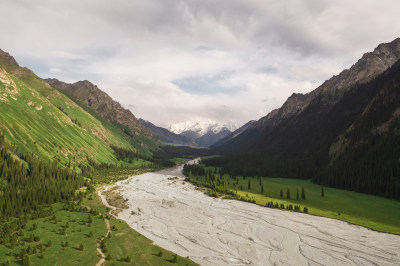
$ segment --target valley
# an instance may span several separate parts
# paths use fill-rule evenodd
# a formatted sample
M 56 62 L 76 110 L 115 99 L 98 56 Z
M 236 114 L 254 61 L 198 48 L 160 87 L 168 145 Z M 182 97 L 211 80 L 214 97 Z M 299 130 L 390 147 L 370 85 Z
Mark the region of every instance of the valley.
M 117 187 L 122 196 L 127 199 L 128 208 L 118 213 L 117 217 L 125 221 L 131 227 L 152 240 L 157 244 L 203 265 L 275 265 L 306 265 L 311 264 L 334 265 L 394 265 L 400 263 L 400 236 L 376 232 L 359 226 L 352 225 L 342 221 L 305 214 L 277 210 L 239 201 L 209 197 L 185 180 L 181 173 L 182 166 L 132 177 L 112 185 Z M 99 192 L 105 205 L 108 205 L 103 192 Z
M 400 37 L 399 2 L 359 1 L 298 1 L 288 4 L 283 1 L 132 1 L 122 0 L 112 4 L 105 1 L 17 1 L 5 0 L 0 18 L 0 166 L 0 266 L 19 265 L 94 265 L 98 266 L 125 265 L 295 265 L 400 265 Z

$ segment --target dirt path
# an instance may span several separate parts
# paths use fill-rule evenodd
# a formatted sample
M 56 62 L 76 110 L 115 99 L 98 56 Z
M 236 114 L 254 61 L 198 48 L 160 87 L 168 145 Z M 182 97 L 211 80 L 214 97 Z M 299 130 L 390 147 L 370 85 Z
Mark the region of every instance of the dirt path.
M 199 191 L 192 185 L 183 181 L 180 167 L 132 177 L 116 184 L 121 187 L 121 193 L 128 201 L 129 209 L 121 211 L 117 216 L 128 223 L 132 228 L 154 241 L 158 245 L 182 256 L 187 257 L 202 265 L 400 265 L 400 236 L 376 232 L 359 226 L 352 225 L 342 221 L 299 213 L 290 212 L 267 208 L 244 202 L 211 198 Z M 99 192 L 104 204 L 110 208 L 103 195 Z
M 108 236 L 111 232 L 110 224 L 108 219 L 104 218 L 104 220 L 106 224 L 107 228 L 107 232 L 106 236 L 101 239 L 97 244 L 97 251 L 99 254 L 101 258 L 97 264 L 96 265 L 96 266 L 100 266 L 104 264 L 106 257 L 101 248 L 101 244 L 104 239 L 108 237 Z
M 97 246 L 96 247 L 97 251 L 100 256 L 100 260 L 97 262 L 96 266 L 100 266 L 104 264 L 106 259 L 106 257 L 101 248 L 101 244 L 104 239 L 111 233 L 111 229 L 109 221 L 107 218 L 104 218 L 104 222 L 105 222 L 107 228 L 107 232 L 105 236 L 100 240 L 97 242 Z M 91 208 L 89 206 L 85 206 L 90 210 Z

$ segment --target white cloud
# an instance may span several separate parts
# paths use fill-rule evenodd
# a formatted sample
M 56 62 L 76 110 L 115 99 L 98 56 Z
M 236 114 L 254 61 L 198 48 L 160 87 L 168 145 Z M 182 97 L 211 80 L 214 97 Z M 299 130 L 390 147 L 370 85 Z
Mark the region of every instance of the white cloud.
M 135 115 L 159 124 L 177 122 L 193 117 L 202 117 L 222 121 L 232 121 L 239 124 L 265 115 L 274 108 L 279 107 L 292 92 L 308 92 L 344 68 L 350 67 L 363 53 L 371 50 L 380 43 L 394 40 L 400 32 L 400 21 L 397 14 L 400 7 L 400 2 L 396 0 L 379 1 L 373 0 L 346 1 L 308 0 L 279 1 L 267 0 L 221 0 L 166 1 L 162 0 L 133 1 L 125 0 L 112 1 L 100 0 L 70 1 L 29 0 L 0 0 L 2 12 L 0 19 L 0 48 L 13 54 L 17 60 L 44 77 L 55 77 L 68 82 L 84 79 L 92 81 L 126 106 L 130 106 Z M 189 84 L 200 80 L 200 84 Z

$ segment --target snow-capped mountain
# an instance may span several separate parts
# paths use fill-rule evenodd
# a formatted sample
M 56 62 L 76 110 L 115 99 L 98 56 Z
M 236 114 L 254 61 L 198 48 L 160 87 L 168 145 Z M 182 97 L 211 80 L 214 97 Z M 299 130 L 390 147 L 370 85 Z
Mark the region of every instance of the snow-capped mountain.
M 174 133 L 185 137 L 191 141 L 196 145 L 203 147 L 209 147 L 232 132 L 236 130 L 237 127 L 232 123 L 230 122 L 222 124 L 210 119 L 194 119 L 183 122 L 174 124 L 168 127 L 169 130 Z
M 216 134 L 222 131 L 226 131 L 227 130 L 232 132 L 233 131 L 237 128 L 234 124 L 230 122 L 222 124 L 220 124 L 213 120 L 209 119 L 197 119 L 193 120 L 190 120 L 174 124 L 170 126 L 169 125 L 169 130 L 174 133 L 177 134 L 181 134 L 181 133 L 189 131 L 197 133 L 200 137 L 208 133 L 212 133 Z

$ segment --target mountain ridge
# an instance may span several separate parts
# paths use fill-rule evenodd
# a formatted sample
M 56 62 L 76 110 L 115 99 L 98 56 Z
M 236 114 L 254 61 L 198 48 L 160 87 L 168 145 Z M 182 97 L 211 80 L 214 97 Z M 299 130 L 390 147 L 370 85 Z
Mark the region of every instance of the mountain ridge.
M 289 118 L 292 116 L 297 114 L 305 109 L 307 105 L 321 93 L 336 93 L 339 97 L 353 85 L 364 83 L 370 80 L 383 72 L 400 58 L 400 38 L 397 38 L 391 42 L 379 44 L 372 52 L 367 52 L 354 64 L 348 69 L 343 70 L 338 74 L 327 80 L 314 90 L 306 94 L 294 93 L 286 100 L 282 107 L 274 110 L 254 123 L 251 128 L 272 126 L 276 125 L 280 120 Z
M 296 95 L 286 102 L 281 109 L 275 110 L 255 123 L 239 135 L 216 149 L 226 157 L 210 159 L 208 163 L 231 170 L 234 175 L 248 175 L 275 176 L 292 178 L 311 179 L 320 184 L 380 195 L 390 190 L 388 196 L 397 198 L 399 193 L 385 187 L 389 184 L 394 188 L 399 190 L 400 181 L 394 178 L 400 171 L 399 155 L 394 148 L 398 146 L 398 125 L 400 105 L 393 99 L 398 99 L 400 67 L 400 39 L 396 39 L 392 43 L 379 45 L 372 53 L 366 53 L 354 66 L 367 66 L 366 62 L 379 62 L 377 66 L 363 68 L 361 72 L 355 71 L 354 80 L 350 81 L 349 71 L 342 71 L 345 75 L 345 81 L 334 80 L 331 84 L 353 84 L 348 88 L 333 87 L 323 90 L 319 86 L 312 100 L 307 99 L 308 95 Z M 370 119 L 362 118 L 368 112 Z M 383 182 L 383 187 L 377 184 L 378 180 Z M 372 124 L 373 118 L 380 123 Z M 390 103 L 390 108 L 385 106 L 385 102 Z M 383 60 L 378 60 L 376 56 L 382 56 Z M 379 168 L 381 176 L 375 171 Z M 382 73 L 383 67 L 389 67 Z M 356 122 L 363 120 L 363 125 Z M 366 78 L 361 82 L 359 77 Z M 383 162 L 381 158 L 387 158 Z
M 194 145 L 192 144 L 194 143 L 184 136 L 171 132 L 167 129 L 155 125 L 149 121 L 139 118 L 139 122 L 149 129 L 162 141 L 166 143 L 180 144 L 183 145 Z

